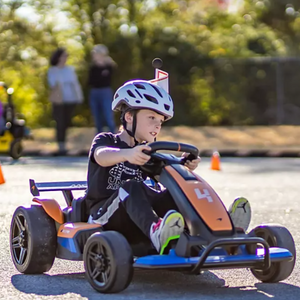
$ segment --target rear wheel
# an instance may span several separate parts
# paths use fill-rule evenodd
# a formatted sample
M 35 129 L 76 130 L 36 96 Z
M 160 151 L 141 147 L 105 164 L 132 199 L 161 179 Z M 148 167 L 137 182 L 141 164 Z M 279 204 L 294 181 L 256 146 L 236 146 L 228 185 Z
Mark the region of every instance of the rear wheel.
M 12 158 L 17 160 L 18 159 L 22 156 L 23 151 L 23 147 L 22 144 L 21 139 L 15 139 L 17 140 L 13 140 L 11 144 L 9 154 Z
M 89 237 L 84 248 L 83 256 L 86 275 L 87 278 L 92 287 L 99 292 L 104 293 L 116 293 L 125 289 L 131 282 L 133 274 L 133 263 L 132 250 L 124 236 L 117 232 L 113 231 L 98 232 Z
M 55 223 L 54 220 L 47 215 L 42 207 L 43 206 L 33 205 L 28 208 L 20 206 L 16 210 L 13 215 L 10 231 L 10 248 L 12 260 L 17 270 L 22 273 L 31 274 L 40 274 L 49 271 L 53 264 L 55 257 L 57 244 Z
M 275 247 L 284 248 L 290 251 L 293 256 L 293 260 L 274 263 L 271 263 L 271 268 L 265 271 L 255 269 L 251 269 L 252 274 L 259 280 L 266 282 L 278 282 L 288 278 L 293 271 L 296 259 L 296 251 L 294 241 L 292 236 L 288 230 L 284 227 L 277 225 L 262 225 L 253 229 L 249 234 L 249 236 L 261 237 L 268 243 L 270 247 Z

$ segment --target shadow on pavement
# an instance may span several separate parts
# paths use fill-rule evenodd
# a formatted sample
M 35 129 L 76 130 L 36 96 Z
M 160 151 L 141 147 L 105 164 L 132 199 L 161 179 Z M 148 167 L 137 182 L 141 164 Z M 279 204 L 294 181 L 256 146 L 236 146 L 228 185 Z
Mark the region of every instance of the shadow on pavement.
M 278 299 L 299 299 L 300 288 L 296 286 L 284 283 L 271 284 L 257 283 L 255 285 L 236 287 L 227 287 L 224 280 L 219 278 L 214 274 L 208 271 L 199 276 L 194 276 L 176 272 L 139 270 L 135 270 L 134 278 L 128 288 L 119 294 L 107 295 L 102 295 L 96 292 L 89 284 L 85 278 L 85 274 L 81 273 L 50 275 L 26 275 L 18 274 L 12 276 L 11 281 L 14 287 L 21 292 L 28 294 L 55 296 L 70 294 L 70 298 L 80 295 L 89 299 L 104 298 L 122 299 L 130 297 L 130 299 L 198 299 L 260 299 L 267 299 L 271 298 Z

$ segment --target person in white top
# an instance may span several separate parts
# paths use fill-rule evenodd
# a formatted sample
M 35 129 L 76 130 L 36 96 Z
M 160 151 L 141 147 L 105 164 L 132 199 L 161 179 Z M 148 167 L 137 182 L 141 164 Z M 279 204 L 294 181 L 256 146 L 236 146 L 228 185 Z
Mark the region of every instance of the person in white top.
M 58 48 L 52 55 L 50 59 L 50 64 L 51 66 L 48 71 L 47 77 L 50 90 L 50 95 L 49 99 L 52 103 L 53 113 L 53 117 L 56 122 L 56 138 L 59 148 L 59 153 L 61 154 L 65 153 L 66 130 L 71 126 L 71 121 L 76 105 L 77 105 L 83 102 L 83 93 L 75 71 L 74 67 L 66 65 L 68 54 L 64 48 Z

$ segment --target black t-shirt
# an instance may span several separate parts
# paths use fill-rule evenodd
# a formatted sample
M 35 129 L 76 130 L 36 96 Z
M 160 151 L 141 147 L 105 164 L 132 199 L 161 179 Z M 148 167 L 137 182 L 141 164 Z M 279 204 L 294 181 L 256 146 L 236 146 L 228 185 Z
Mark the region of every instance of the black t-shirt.
M 91 88 L 99 88 L 110 87 L 111 85 L 113 69 L 113 65 L 110 64 L 100 65 L 93 64 L 89 69 L 88 84 Z
M 96 135 L 92 143 L 89 155 L 88 172 L 87 177 L 88 188 L 86 194 L 86 198 L 89 214 L 94 215 L 98 210 L 111 195 L 118 190 L 123 183 L 128 180 L 144 181 L 147 176 L 141 171 L 139 167 L 128 162 L 122 162 L 109 167 L 102 167 L 94 160 L 94 152 L 97 147 L 104 146 L 118 148 L 131 148 L 128 144 L 122 141 L 117 134 L 107 133 L 101 133 Z

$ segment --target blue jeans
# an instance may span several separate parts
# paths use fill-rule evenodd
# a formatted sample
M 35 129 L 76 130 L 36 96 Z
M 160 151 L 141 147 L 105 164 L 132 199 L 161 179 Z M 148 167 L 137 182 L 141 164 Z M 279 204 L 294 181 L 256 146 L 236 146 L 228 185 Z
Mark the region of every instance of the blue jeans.
M 103 131 L 103 120 L 105 120 L 106 124 L 111 132 L 114 133 L 116 129 L 115 121 L 114 120 L 114 116 L 111 107 L 113 96 L 113 91 L 109 86 L 104 88 L 92 88 L 90 91 L 90 98 L 89 96 L 90 107 L 93 115 L 96 128 L 98 133 Z

